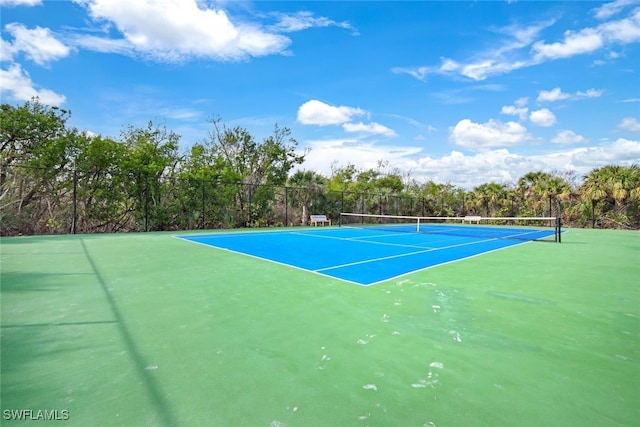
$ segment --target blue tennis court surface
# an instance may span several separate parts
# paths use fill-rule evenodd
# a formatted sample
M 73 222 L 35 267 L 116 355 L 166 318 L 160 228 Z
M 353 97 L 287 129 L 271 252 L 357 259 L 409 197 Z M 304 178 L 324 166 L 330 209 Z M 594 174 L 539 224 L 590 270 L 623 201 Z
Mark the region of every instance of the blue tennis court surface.
M 220 233 L 205 235 L 181 236 L 182 239 L 267 260 L 362 285 L 370 285 L 441 264 L 459 260 L 503 248 L 524 243 L 517 240 L 490 238 L 476 238 L 456 236 L 382 231 L 366 229 L 343 228 L 306 229 L 279 231 Z

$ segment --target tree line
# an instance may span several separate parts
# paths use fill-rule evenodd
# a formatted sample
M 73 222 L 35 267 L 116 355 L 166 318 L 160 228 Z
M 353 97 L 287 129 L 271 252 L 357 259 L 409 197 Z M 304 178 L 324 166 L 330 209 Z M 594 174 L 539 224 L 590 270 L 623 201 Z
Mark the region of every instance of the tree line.
M 468 190 L 447 183 L 421 182 L 381 161 L 376 168 L 361 170 L 350 164 L 343 166 L 333 165 L 330 177 L 299 169 L 305 158 L 290 130 L 275 125 L 272 134 L 259 140 L 243 127 L 228 128 L 219 118 L 209 119 L 210 129 L 202 140 L 180 151 L 180 135 L 150 121 L 146 127 L 126 126 L 117 139 L 81 131 L 67 124 L 71 114 L 68 110 L 44 105 L 36 99 L 19 105 L 0 104 L 0 231 L 2 235 L 111 232 L 305 225 L 312 213 L 324 213 L 336 219 L 340 212 L 433 216 L 560 216 L 565 224 L 581 227 L 640 229 L 640 168 L 636 165 L 628 166 L 610 165 L 594 169 L 581 178 L 570 172 L 529 172 L 512 185 L 489 182 Z

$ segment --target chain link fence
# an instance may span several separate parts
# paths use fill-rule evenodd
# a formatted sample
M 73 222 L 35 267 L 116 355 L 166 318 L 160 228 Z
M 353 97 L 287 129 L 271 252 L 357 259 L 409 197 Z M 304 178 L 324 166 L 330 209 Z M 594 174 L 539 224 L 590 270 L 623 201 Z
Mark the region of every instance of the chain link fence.
M 340 212 L 416 215 L 429 215 L 429 205 L 424 199 L 395 194 L 366 194 L 343 191 L 329 191 L 320 186 L 304 187 L 262 185 L 191 179 L 168 178 L 162 175 L 129 174 L 72 170 L 68 169 L 53 171 L 42 168 L 3 165 L 0 172 L 0 223 L 2 235 L 130 232 L 215 229 L 246 227 L 274 227 L 307 225 L 311 214 L 325 214 L 337 222 Z
M 126 173 L 118 172 L 46 168 L 0 165 L 0 235 L 15 235 L 163 231 L 218 229 L 249 227 L 307 226 L 311 214 L 325 214 L 337 224 L 340 212 L 393 215 L 430 216 L 559 216 L 566 225 L 600 227 L 620 226 L 615 217 L 598 214 L 599 204 L 585 203 L 576 194 L 563 198 L 530 200 L 510 194 L 502 200 L 480 201 L 470 192 L 458 191 L 426 197 L 416 197 L 406 194 L 375 194 L 346 191 L 331 191 L 320 185 L 306 187 L 262 185 L 170 177 L 163 174 Z M 631 213 L 638 214 L 637 205 Z

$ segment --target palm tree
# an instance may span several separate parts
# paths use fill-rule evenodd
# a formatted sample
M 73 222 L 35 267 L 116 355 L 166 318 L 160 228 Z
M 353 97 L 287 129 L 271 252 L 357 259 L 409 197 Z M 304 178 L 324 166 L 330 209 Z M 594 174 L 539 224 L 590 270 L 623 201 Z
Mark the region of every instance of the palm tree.
M 503 200 L 506 192 L 506 185 L 492 182 L 483 184 L 474 188 L 472 193 L 476 206 L 482 206 L 485 210 L 486 216 L 492 216 L 496 209 L 499 201 Z
M 557 176 L 550 176 L 546 180 L 539 182 L 534 192 L 543 200 L 549 199 L 549 216 L 553 216 L 553 211 L 552 206 L 555 202 L 556 216 L 561 216 L 562 212 L 561 200 L 565 199 L 570 195 L 571 189 L 568 183 L 563 179 Z
M 539 197 L 539 187 L 545 182 L 552 178 L 552 175 L 546 172 L 539 171 L 535 172 L 530 172 L 526 174 L 518 180 L 517 188 L 522 198 L 530 209 L 532 214 L 536 216 L 537 208 L 541 205 Z
M 595 228 L 596 224 L 596 207 L 600 201 L 605 200 L 607 196 L 607 180 L 602 170 L 598 168 L 593 170 L 584 176 L 584 181 L 580 188 L 580 192 L 582 200 L 589 205 L 591 210 L 592 228 Z
M 517 208 L 518 203 L 522 200 L 521 192 L 516 188 L 511 187 L 506 189 L 506 198 L 505 202 L 508 204 L 503 208 L 508 209 L 508 216 L 513 217 L 517 216 L 518 209 Z
M 636 164 L 630 167 L 626 167 L 613 165 L 609 165 L 602 168 L 600 172 L 607 183 L 608 188 L 615 204 L 615 213 L 620 214 L 624 213 L 626 201 L 640 197 L 640 169 Z

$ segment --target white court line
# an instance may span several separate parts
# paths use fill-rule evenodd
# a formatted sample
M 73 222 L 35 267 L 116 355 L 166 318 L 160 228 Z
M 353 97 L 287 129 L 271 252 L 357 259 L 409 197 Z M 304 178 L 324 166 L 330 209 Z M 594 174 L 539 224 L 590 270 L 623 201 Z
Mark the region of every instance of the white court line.
M 494 237 L 498 239 L 512 239 L 517 238 L 521 236 L 526 236 L 531 234 L 535 234 L 545 232 L 549 233 L 549 236 L 544 237 L 550 237 L 554 235 L 554 231 L 550 229 L 526 229 L 521 232 L 517 232 L 512 234 L 502 235 L 498 234 Z M 422 232 L 426 234 L 431 234 L 446 235 L 447 233 L 459 231 L 468 231 L 473 229 L 465 227 L 453 227 L 440 230 L 437 229 L 438 225 L 429 225 L 425 224 L 424 226 L 427 232 Z M 488 232 L 495 231 L 500 231 L 500 227 L 483 227 L 482 230 L 487 230 Z M 475 237 L 471 234 L 468 234 L 469 237 Z M 510 230 L 514 230 L 512 227 Z
M 362 286 L 372 286 L 381 283 L 389 281 L 395 280 L 401 277 L 420 272 L 433 268 L 438 267 L 445 265 L 455 263 L 464 260 L 480 256 L 494 252 L 510 248 L 514 246 L 518 246 L 523 244 L 532 243 L 529 241 L 524 240 L 524 241 L 516 243 L 513 245 L 506 246 L 487 251 L 448 261 L 432 265 L 422 268 L 404 273 L 391 277 L 380 280 L 366 284 L 359 284 Z
M 414 255 L 424 253 L 435 251 L 463 246 L 476 244 L 490 241 L 499 240 L 495 238 L 491 238 L 477 241 L 464 243 L 436 248 L 432 248 L 420 251 L 411 252 L 409 253 L 390 256 L 360 261 L 350 263 L 313 270 L 314 271 L 318 272 L 331 270 L 346 267 L 374 262 Z
M 410 247 L 422 249 L 429 248 L 438 248 L 433 246 L 400 244 L 383 242 L 371 241 L 367 239 L 382 237 L 398 237 L 398 238 L 409 235 L 419 235 L 424 236 L 428 235 L 445 237 L 442 239 L 426 242 L 432 244 L 443 242 L 474 238 L 477 239 L 480 237 L 457 235 L 452 235 L 440 233 L 401 232 L 397 233 L 393 232 L 386 232 L 379 234 L 356 237 L 339 237 L 324 235 L 315 235 L 313 229 L 308 232 L 289 231 L 288 234 L 295 234 L 310 237 L 324 238 L 348 241 L 352 241 L 375 244 L 386 245 L 391 246 Z M 490 239 L 494 239 L 494 237 L 484 237 Z M 359 228 L 348 228 L 351 229 L 356 230 Z
M 288 234 L 292 234 L 301 235 L 307 237 L 323 238 L 336 240 L 349 241 L 382 245 L 389 246 L 394 246 L 410 248 L 425 249 L 430 249 L 434 247 L 429 246 L 409 245 L 403 244 L 391 243 L 372 241 L 363 240 L 363 238 L 345 238 L 330 236 L 316 235 L 299 232 L 292 232 Z M 376 236 L 367 236 L 368 238 L 375 237 L 385 237 L 389 234 L 383 234 Z
M 268 262 L 282 266 L 309 273 L 314 273 L 333 280 L 337 280 L 362 286 L 368 286 L 368 285 L 358 282 L 333 276 L 329 274 L 325 274 L 319 271 L 309 269 L 292 264 L 290 264 L 259 256 L 214 245 L 189 239 L 182 236 L 175 236 L 173 237 L 190 243 L 193 243 L 204 246 L 210 249 L 212 248 L 218 250 L 225 252 L 244 256 L 259 260 Z

